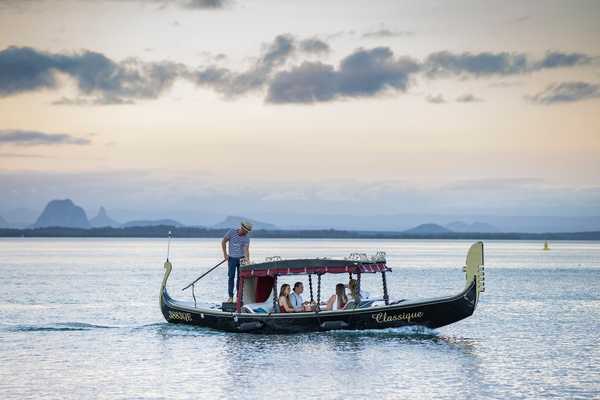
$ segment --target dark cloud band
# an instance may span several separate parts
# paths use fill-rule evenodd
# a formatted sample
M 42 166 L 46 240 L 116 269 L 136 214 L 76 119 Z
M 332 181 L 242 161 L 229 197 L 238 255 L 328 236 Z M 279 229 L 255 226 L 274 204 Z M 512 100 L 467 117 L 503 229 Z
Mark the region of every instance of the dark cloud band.
M 342 59 L 337 66 L 317 61 L 306 61 L 290 66 L 290 61 L 302 55 L 321 55 L 330 51 L 329 44 L 317 38 L 300 40 L 288 33 L 278 36 L 264 48 L 254 63 L 244 70 L 235 70 L 218 65 L 219 60 L 214 60 L 214 64 L 194 68 L 169 61 L 157 62 L 143 62 L 137 59 L 129 59 L 119 62 L 112 60 L 101 53 L 86 51 L 75 53 L 49 53 L 26 47 L 10 47 L 0 51 L 0 97 L 43 89 L 52 89 L 58 86 L 57 74 L 64 74 L 75 80 L 79 93 L 75 99 L 63 98 L 53 103 L 64 105 L 87 105 L 130 104 L 138 100 L 157 98 L 169 90 L 177 79 L 188 80 L 201 87 L 206 87 L 231 98 L 266 89 L 268 103 L 310 103 L 331 101 L 342 98 L 372 97 L 385 92 L 405 92 L 417 74 L 433 79 L 449 77 L 472 78 L 521 75 L 543 70 L 591 64 L 593 57 L 580 53 L 547 52 L 541 59 L 534 59 L 523 53 L 492 52 L 470 53 L 435 52 L 420 61 L 404 56 L 396 56 L 388 46 L 357 50 Z M 478 101 L 474 96 L 456 99 L 460 102 Z M 576 89 L 586 93 L 587 89 Z

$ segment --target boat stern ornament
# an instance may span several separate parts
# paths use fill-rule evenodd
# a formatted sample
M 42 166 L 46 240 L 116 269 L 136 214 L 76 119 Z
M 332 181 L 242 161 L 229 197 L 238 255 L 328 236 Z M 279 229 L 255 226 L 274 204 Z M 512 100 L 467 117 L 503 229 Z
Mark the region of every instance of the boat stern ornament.
M 463 270 L 466 274 L 466 284 L 467 288 L 475 279 L 477 287 L 477 298 L 479 298 L 479 293 L 485 292 L 485 282 L 484 259 L 484 251 L 483 242 L 480 241 L 473 244 L 469 250 L 466 259 L 466 264 Z

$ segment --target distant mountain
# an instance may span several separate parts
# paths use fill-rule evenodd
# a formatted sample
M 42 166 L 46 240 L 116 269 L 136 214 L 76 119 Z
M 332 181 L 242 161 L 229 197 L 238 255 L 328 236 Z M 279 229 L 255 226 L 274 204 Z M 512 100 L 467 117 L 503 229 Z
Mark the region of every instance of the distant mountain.
M 34 228 L 47 227 L 60 227 L 83 228 L 91 228 L 85 211 L 81 207 L 77 206 L 69 199 L 63 200 L 53 200 L 49 202 L 33 226 Z
M 470 224 L 460 221 L 456 221 L 446 225 L 446 227 L 452 231 L 456 232 L 473 233 L 496 233 L 501 231 L 498 228 L 490 224 L 481 222 L 474 222 Z
M 229 216 L 219 223 L 212 226 L 212 228 L 216 228 L 220 229 L 227 228 L 235 228 L 240 226 L 241 221 L 247 221 L 253 223 L 253 229 L 266 230 L 275 230 L 279 228 L 272 224 L 238 216 Z
M 9 226 L 8 222 L 1 216 L 0 217 L 0 228 L 8 228 Z
M 260 218 L 275 224 L 282 229 L 326 229 L 355 230 L 392 231 L 403 231 L 428 221 L 434 221 L 438 224 L 444 226 L 455 221 L 475 221 L 488 224 L 496 228 L 501 232 L 537 233 L 552 232 L 579 232 L 600 231 L 600 215 L 592 216 L 563 217 L 559 216 L 496 216 L 481 214 L 456 214 L 452 215 L 440 214 L 379 214 L 363 215 L 341 214 L 323 214 L 311 213 L 310 208 L 293 213 L 260 213 Z
M 114 227 L 119 227 L 122 225 L 116 221 L 109 217 L 105 209 L 102 205 L 99 210 L 97 215 L 89 221 L 92 227 L 107 227 L 105 226 Z
M 126 228 L 130 227 L 134 227 L 159 226 L 159 225 L 179 227 L 183 227 L 184 225 L 175 220 L 169 219 L 162 219 L 158 220 L 134 220 L 125 223 L 121 226 Z
M 440 225 L 431 223 L 422 224 L 410 229 L 403 231 L 403 233 L 410 234 L 424 235 L 452 233 L 452 231 Z

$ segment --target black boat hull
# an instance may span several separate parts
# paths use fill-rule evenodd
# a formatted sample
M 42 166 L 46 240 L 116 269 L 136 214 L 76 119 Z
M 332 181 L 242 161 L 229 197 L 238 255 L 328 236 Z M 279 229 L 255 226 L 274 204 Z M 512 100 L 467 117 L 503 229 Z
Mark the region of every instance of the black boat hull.
M 476 307 L 477 301 L 476 282 L 474 281 L 463 293 L 452 297 L 428 300 L 420 302 L 401 303 L 393 305 L 352 310 L 297 313 L 257 314 L 223 312 L 217 309 L 207 309 L 191 307 L 170 298 L 165 288 L 161 297 L 161 308 L 163 315 L 168 322 L 188 324 L 230 332 L 248 332 L 264 334 L 295 333 L 335 330 L 339 329 L 352 330 L 381 329 L 409 326 L 421 326 L 429 328 L 438 328 L 459 321 L 472 315 Z

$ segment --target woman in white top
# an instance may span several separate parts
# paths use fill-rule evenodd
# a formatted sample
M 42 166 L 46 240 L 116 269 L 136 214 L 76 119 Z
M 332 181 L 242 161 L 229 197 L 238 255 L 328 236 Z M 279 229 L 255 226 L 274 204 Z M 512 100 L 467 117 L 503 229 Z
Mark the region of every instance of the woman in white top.
M 348 299 L 345 292 L 345 285 L 340 283 L 336 285 L 336 293 L 331 296 L 327 302 L 325 309 L 326 311 L 337 310 L 342 310 L 347 305 Z

